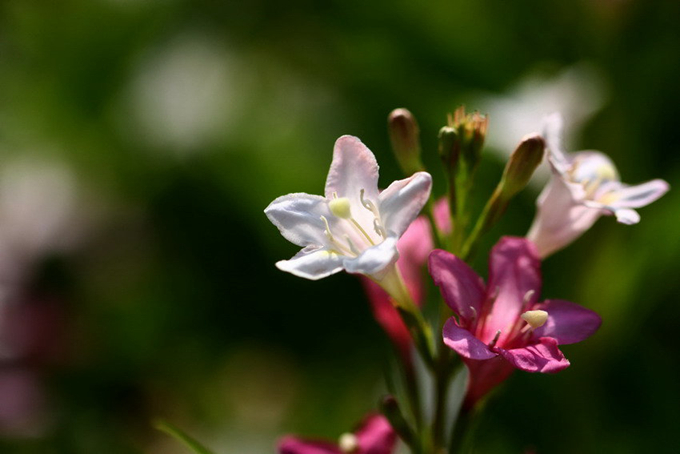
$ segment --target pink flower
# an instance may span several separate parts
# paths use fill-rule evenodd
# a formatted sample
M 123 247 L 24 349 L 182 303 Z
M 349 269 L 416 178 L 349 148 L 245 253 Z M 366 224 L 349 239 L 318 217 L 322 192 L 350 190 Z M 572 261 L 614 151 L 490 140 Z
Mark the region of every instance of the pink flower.
M 423 280 L 424 267 L 430 253 L 434 248 L 430 223 L 425 216 L 420 216 L 412 223 L 398 242 L 399 259 L 396 264 L 414 301 L 420 306 L 423 302 L 425 297 L 425 286 Z M 362 276 L 361 281 L 368 296 L 375 319 L 385 331 L 394 344 L 402 358 L 409 361 L 412 341 L 410 334 L 386 291 L 373 281 Z M 434 217 L 438 228 L 445 233 L 450 232 L 451 228 L 448 203 L 444 198 L 435 204 Z
M 553 174 L 550 181 L 537 200 L 537 214 L 529 231 L 527 237 L 535 243 L 542 258 L 565 247 L 580 236 L 594 224 L 601 215 L 614 215 L 619 223 L 634 224 L 639 222 L 640 216 L 634 209 L 646 206 L 659 198 L 669 190 L 669 184 L 663 180 L 657 179 L 641 184 L 631 186 L 620 182 L 618 173 L 612 161 L 604 154 L 598 151 L 583 151 L 571 154 L 564 152 L 562 146 L 562 117 L 557 113 L 546 118 L 546 138 L 548 145 L 548 158 Z
M 380 415 L 368 415 L 355 432 L 342 434 L 337 444 L 320 440 L 306 440 L 291 436 L 286 436 L 279 442 L 278 449 L 279 454 L 392 454 L 395 450 L 397 438 L 395 433 L 384 416 Z
M 565 300 L 548 300 L 538 303 L 541 287 L 540 262 L 535 245 L 524 238 L 504 237 L 494 246 L 490 258 L 488 285 L 465 263 L 450 253 L 440 250 L 432 251 L 429 262 L 430 272 L 446 303 L 456 314 L 446 322 L 443 331 L 444 343 L 462 356 L 471 371 L 465 404 L 469 409 L 492 388 L 506 379 L 515 368 L 530 372 L 555 373 L 569 366 L 569 362 L 559 349 L 558 345 L 576 343 L 592 335 L 600 327 L 601 319 L 595 312 Z

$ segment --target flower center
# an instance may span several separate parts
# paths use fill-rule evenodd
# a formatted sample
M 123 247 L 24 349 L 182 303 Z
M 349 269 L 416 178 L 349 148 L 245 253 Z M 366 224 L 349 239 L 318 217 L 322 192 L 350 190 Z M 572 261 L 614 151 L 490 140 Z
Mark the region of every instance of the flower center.
M 333 197 L 328 203 L 329 209 L 332 215 L 345 222 L 335 225 L 336 232 L 332 231 L 328 220 L 325 216 L 321 216 L 321 220 L 324 222 L 325 228 L 324 233 L 331 243 L 340 253 L 356 257 L 366 249 L 375 245 L 382 240 L 376 242 L 356 218 L 352 214 L 352 204 L 350 199 L 346 197 L 338 197 L 337 193 L 333 193 Z M 362 207 L 369 211 L 373 214 L 373 228 L 377 235 L 382 239 L 386 238 L 387 233 L 381 222 L 379 211 L 372 201 L 364 197 L 365 189 L 360 189 L 359 199 Z
M 602 184 L 611 181 L 618 181 L 619 178 L 618 173 L 613 163 L 606 156 L 599 154 L 589 154 L 585 156 L 580 156 L 575 159 L 569 172 L 570 178 L 573 182 L 581 184 L 585 190 L 587 198 L 592 199 L 596 192 Z

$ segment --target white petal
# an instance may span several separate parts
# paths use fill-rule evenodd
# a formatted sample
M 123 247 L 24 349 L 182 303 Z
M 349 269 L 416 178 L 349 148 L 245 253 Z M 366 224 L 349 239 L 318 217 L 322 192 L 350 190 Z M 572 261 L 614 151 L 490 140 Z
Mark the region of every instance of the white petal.
M 383 272 L 387 271 L 388 267 L 397 261 L 399 256 L 396 245 L 398 237 L 389 237 L 381 243 L 375 246 L 369 248 L 355 258 L 347 258 L 344 262 L 344 267 L 347 272 L 363 274 L 374 277 L 379 280 L 382 276 Z
M 429 198 L 432 184 L 432 179 L 429 173 L 423 172 L 418 172 L 409 178 L 393 182 L 389 187 L 380 194 L 379 199 L 379 209 L 383 225 L 390 235 L 395 235 L 399 237 L 404 233 L 410 224 L 414 221 Z
M 327 201 L 324 197 L 302 193 L 296 193 L 278 197 L 264 211 L 268 218 L 280 231 L 284 238 L 299 246 L 321 246 L 326 245 L 328 241 L 324 233 L 325 225 L 320 216 L 324 216 L 332 222 L 335 218 L 329 212 Z
M 665 180 L 657 179 L 639 185 L 629 186 L 625 186 L 612 194 L 614 200 L 607 205 L 617 208 L 639 208 L 647 205 L 658 199 L 669 190 L 669 185 Z
M 630 225 L 638 223 L 640 220 L 640 216 L 635 210 L 631 209 L 624 208 L 614 209 L 614 213 L 619 223 Z
M 276 265 L 279 269 L 310 280 L 317 280 L 341 271 L 344 268 L 342 264 L 344 257 L 336 253 L 323 249 L 310 247 L 302 250 L 289 260 L 283 260 L 276 263 Z
M 570 166 L 570 160 L 563 148 L 563 119 L 559 111 L 549 115 L 544 118 L 544 135 L 546 140 L 548 151 L 548 160 L 552 167 L 560 174 L 564 174 Z
M 338 197 L 345 197 L 349 198 L 353 206 L 361 206 L 359 199 L 361 189 L 365 190 L 365 195 L 368 199 L 375 200 L 378 195 L 378 165 L 374 155 L 358 138 L 346 135 L 339 138 L 335 143 L 333 157 L 326 183 L 325 192 L 327 198 L 332 199 L 335 192 Z

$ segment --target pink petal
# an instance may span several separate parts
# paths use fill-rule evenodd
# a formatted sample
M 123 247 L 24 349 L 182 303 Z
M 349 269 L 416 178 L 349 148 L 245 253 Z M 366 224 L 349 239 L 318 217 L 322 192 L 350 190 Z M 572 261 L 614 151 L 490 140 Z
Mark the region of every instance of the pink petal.
M 544 258 L 568 245 L 589 229 L 604 212 L 602 208 L 592 207 L 582 204 L 574 193 L 581 186 L 566 182 L 554 175 L 539 197 L 538 202 L 538 211 L 527 236 L 537 247 L 540 257 Z
M 549 337 L 544 337 L 539 339 L 539 343 L 516 349 L 506 350 L 499 348 L 498 351 L 504 358 L 517 368 L 529 372 L 555 373 L 562 370 L 569 366 L 569 362 L 560 351 L 556 340 Z
M 367 417 L 358 429 L 354 433 L 357 438 L 359 446 L 359 453 L 364 454 L 391 454 L 394 450 L 396 444 L 397 438 L 396 434 L 385 417 L 381 415 L 372 415 Z
M 434 220 L 438 229 L 446 234 L 450 233 L 452 229 L 451 221 L 450 208 L 448 201 L 446 197 L 442 197 L 441 199 L 436 202 L 433 212 Z
M 596 332 L 601 325 L 602 321 L 599 315 L 593 311 L 571 302 L 562 300 L 548 300 L 534 308 L 548 312 L 548 318 L 545 324 L 534 331 L 534 336 L 539 337 L 547 337 L 554 338 L 558 344 L 570 344 L 582 341 Z
M 541 288 L 540 262 L 535 246 L 529 241 L 523 238 L 511 237 L 503 237 L 492 249 L 490 258 L 488 291 L 489 295 L 497 294 L 490 315 L 486 321 L 482 338 L 491 340 L 499 329 L 502 333 L 499 342 L 501 346 L 506 334 L 510 334 L 510 329 L 516 322 L 525 307 L 524 302 L 525 296 L 531 291 L 532 293 L 529 305 L 538 298 Z M 488 310 L 484 308 L 482 312 Z
M 418 172 L 409 178 L 393 182 L 392 184 L 379 195 L 379 201 L 378 208 L 380 212 L 383 225 L 389 234 L 393 234 L 397 236 L 401 236 L 418 215 L 429 198 L 432 182 L 430 174 L 423 172 Z
M 306 440 L 291 436 L 285 436 L 278 444 L 278 454 L 342 454 L 337 445 L 323 441 L 313 440 Z
M 498 356 L 497 353 L 492 352 L 486 344 L 477 338 L 468 330 L 459 326 L 453 317 L 448 319 L 443 328 L 443 336 L 445 345 L 451 348 L 463 357 L 475 360 L 487 360 Z
M 373 201 L 378 199 L 378 165 L 374 155 L 357 137 L 345 135 L 339 138 L 335 143 L 333 157 L 326 183 L 325 192 L 326 198 L 332 199 L 335 192 L 338 197 L 346 197 L 350 199 L 353 206 L 362 207 L 359 200 L 361 188 L 365 191 L 365 197 Z
M 371 280 L 362 276 L 361 281 L 369 299 L 374 317 L 393 343 L 401 356 L 406 362 L 410 362 L 411 358 L 411 336 L 406 326 L 403 322 L 398 312 L 394 307 L 388 294 L 377 284 Z
M 464 409 L 470 410 L 479 400 L 495 387 L 507 379 L 516 368 L 501 356 L 497 356 L 489 360 L 479 361 L 467 359 L 464 360 L 469 370 L 468 388 L 466 394 L 463 404 Z
M 439 288 L 446 303 L 461 319 L 461 323 L 464 327 L 475 317 L 481 315 L 482 303 L 485 297 L 485 292 L 482 279 L 462 260 L 450 253 L 442 250 L 435 250 L 430 254 L 429 263 L 429 271 L 435 283 Z

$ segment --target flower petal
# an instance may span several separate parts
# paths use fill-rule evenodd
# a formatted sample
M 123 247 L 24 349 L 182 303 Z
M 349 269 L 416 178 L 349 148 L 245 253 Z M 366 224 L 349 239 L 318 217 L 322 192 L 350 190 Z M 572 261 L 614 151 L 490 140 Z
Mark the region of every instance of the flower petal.
M 418 215 L 428 199 L 431 191 L 432 181 L 430 174 L 423 172 L 418 172 L 409 178 L 393 182 L 390 186 L 379 195 L 379 209 L 383 225 L 388 232 L 398 237 L 402 235 Z
M 602 321 L 599 315 L 593 311 L 571 302 L 563 300 L 546 300 L 545 302 L 535 306 L 535 309 L 543 310 L 548 313 L 548 318 L 545 324 L 534 331 L 534 336 L 539 337 L 547 337 L 554 338 L 558 344 L 570 344 L 579 342 L 587 338 L 596 332 L 601 325 Z
M 463 261 L 451 253 L 441 250 L 435 250 L 430 254 L 429 263 L 429 271 L 435 283 L 440 289 L 442 296 L 447 304 L 461 319 L 461 325 L 466 326 L 476 316 L 481 316 L 482 304 L 485 298 L 485 291 L 482 279 Z
M 527 236 L 537 247 L 540 257 L 544 258 L 568 245 L 590 228 L 603 213 L 604 207 L 599 205 L 585 204 L 580 203 L 578 198 L 574 194 L 572 190 L 581 186 L 564 182 L 560 177 L 554 175 L 551 180 L 538 198 L 538 211 Z
M 324 441 L 312 440 L 306 440 L 291 436 L 286 436 L 278 442 L 278 454 L 342 454 L 338 446 Z
M 345 258 L 343 265 L 346 271 L 350 273 L 359 273 L 374 277 L 379 280 L 382 276 L 382 272 L 386 270 L 390 265 L 396 262 L 399 256 L 396 245 L 397 241 L 397 237 L 389 237 L 381 243 L 366 249 L 358 256 L 354 258 Z
M 614 209 L 614 213 L 618 222 L 623 224 L 630 225 L 637 224 L 640 220 L 640 216 L 635 210 L 631 209 L 623 208 Z
M 639 208 L 647 205 L 653 202 L 665 194 L 669 189 L 669 184 L 665 181 L 660 179 L 656 179 L 642 184 L 631 186 L 624 186 L 613 193 L 615 199 L 606 205 L 616 208 Z
M 361 206 L 359 200 L 360 190 L 364 189 L 366 198 L 373 200 L 378 199 L 378 165 L 374 155 L 357 137 L 346 135 L 341 137 L 335 142 L 333 158 L 325 185 L 325 194 L 328 199 L 332 199 L 335 192 L 338 197 L 346 197 L 350 199 L 353 206 Z
M 366 418 L 362 424 L 354 433 L 356 435 L 359 447 L 359 452 L 363 454 L 389 454 L 393 452 L 397 439 L 396 434 L 385 417 L 381 415 L 371 415 Z
M 343 270 L 343 261 L 345 257 L 322 248 L 308 247 L 301 251 L 289 260 L 283 260 L 276 263 L 277 268 L 283 271 L 291 273 L 297 276 L 312 280 L 317 280 L 328 276 Z
M 506 335 L 511 334 L 509 328 L 515 324 L 525 306 L 530 306 L 532 302 L 537 300 L 541 289 L 540 261 L 535 246 L 529 241 L 524 238 L 510 237 L 503 237 L 492 249 L 490 258 L 488 291 L 489 295 L 496 295 L 491 311 L 491 315 L 487 318 L 481 338 L 485 340 L 493 338 L 498 330 L 502 331 L 498 344 L 502 345 Z M 525 297 L 529 292 L 533 292 L 527 305 L 523 304 Z M 486 312 L 483 307 L 482 312 Z
M 491 351 L 487 345 L 477 338 L 468 330 L 459 326 L 453 317 L 448 319 L 443 328 L 443 335 L 444 343 L 463 357 L 475 360 L 488 360 L 499 355 Z
M 515 349 L 507 350 L 498 348 L 499 353 L 507 360 L 517 368 L 529 372 L 553 373 L 561 371 L 570 365 L 569 361 L 565 357 L 558 347 L 557 341 L 549 337 L 542 337 L 537 344 Z
M 556 112 L 549 115 L 544 118 L 544 134 L 548 150 L 548 161 L 556 172 L 563 175 L 569 168 L 570 162 L 568 155 L 563 151 L 563 119 L 560 113 Z
M 287 240 L 299 246 L 319 246 L 326 245 L 328 241 L 324 233 L 325 225 L 320 216 L 324 216 L 332 223 L 336 218 L 329 212 L 327 201 L 324 197 L 302 193 L 295 193 L 277 197 L 264 211 L 268 218 L 280 231 Z

